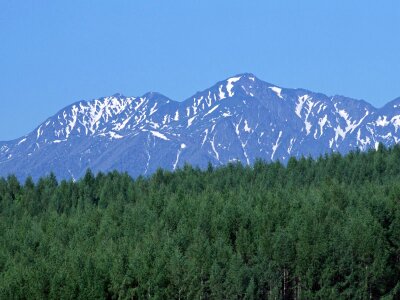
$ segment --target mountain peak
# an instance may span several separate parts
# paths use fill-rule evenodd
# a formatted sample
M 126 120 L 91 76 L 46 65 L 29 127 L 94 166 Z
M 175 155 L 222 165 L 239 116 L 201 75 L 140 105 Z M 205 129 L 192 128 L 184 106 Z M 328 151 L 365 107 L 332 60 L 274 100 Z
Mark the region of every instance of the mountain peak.
M 163 103 L 175 102 L 166 96 L 158 92 L 148 92 L 141 96 L 141 97 L 149 100 L 153 102 L 153 101 Z
M 237 83 L 239 83 L 246 86 L 251 85 L 256 83 L 261 82 L 261 80 L 251 73 L 242 73 L 234 76 L 232 76 L 226 79 L 225 81 L 232 84 Z
M 248 79 L 253 81 L 255 80 L 259 80 L 253 73 L 245 72 L 246 73 L 241 73 L 231 77 L 229 78 L 240 77 L 244 79 Z
M 112 95 L 112 97 L 117 98 L 124 98 L 126 97 L 122 94 L 120 93 L 116 93 Z

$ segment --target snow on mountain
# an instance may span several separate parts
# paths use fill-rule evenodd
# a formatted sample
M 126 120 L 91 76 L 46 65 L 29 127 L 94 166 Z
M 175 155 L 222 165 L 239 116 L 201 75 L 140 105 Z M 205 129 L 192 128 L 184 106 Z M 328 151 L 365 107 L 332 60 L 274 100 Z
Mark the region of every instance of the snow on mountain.
M 291 157 L 310 156 L 314 157 L 333 151 L 344 153 L 356 149 L 365 150 L 376 147 L 380 142 L 388 146 L 400 142 L 400 97 L 379 109 L 363 101 L 339 96 L 332 97 L 302 89 L 286 89 L 260 80 L 252 74 L 241 74 L 219 82 L 210 88 L 200 92 L 182 102 L 174 101 L 158 93 L 148 93 L 140 97 L 126 97 L 119 94 L 90 101 L 79 101 L 63 109 L 38 126 L 34 131 L 14 141 L 0 142 L 0 175 L 5 176 L 12 173 L 23 179 L 30 175 L 35 178 L 45 175 L 52 171 L 60 178 L 80 178 L 89 167 L 95 172 L 115 170 L 126 171 L 133 176 L 150 174 L 160 167 L 171 170 L 181 167 L 186 162 L 203 168 L 209 163 L 219 165 L 238 160 L 250 165 L 258 158 L 285 162 Z

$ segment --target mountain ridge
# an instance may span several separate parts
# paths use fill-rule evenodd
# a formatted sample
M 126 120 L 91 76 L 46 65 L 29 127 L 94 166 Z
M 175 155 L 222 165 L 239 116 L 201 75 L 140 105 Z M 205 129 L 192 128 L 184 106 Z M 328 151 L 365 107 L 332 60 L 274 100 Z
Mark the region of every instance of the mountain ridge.
M 63 108 L 43 122 L 30 133 L 16 140 L 0 142 L 0 177 L 13 173 L 22 179 L 30 176 L 37 178 L 52 171 L 60 178 L 80 178 L 88 167 L 97 172 L 115 170 L 126 171 L 133 176 L 150 174 L 160 167 L 173 170 L 187 162 L 204 168 L 210 162 L 216 166 L 235 161 L 251 164 L 257 159 L 286 161 L 292 156 L 299 157 L 304 155 L 313 157 L 334 151 L 345 153 L 356 149 L 365 150 L 376 147 L 380 142 L 389 147 L 400 140 L 400 102 L 400 98 L 393 99 L 381 108 L 377 108 L 364 100 L 358 100 L 339 95 L 331 96 L 299 88 L 293 89 L 281 87 L 261 80 L 251 73 L 242 73 L 218 82 L 209 88 L 199 91 L 181 102 L 173 100 L 158 92 L 149 92 L 137 97 L 127 97 L 119 93 L 89 101 L 81 100 Z

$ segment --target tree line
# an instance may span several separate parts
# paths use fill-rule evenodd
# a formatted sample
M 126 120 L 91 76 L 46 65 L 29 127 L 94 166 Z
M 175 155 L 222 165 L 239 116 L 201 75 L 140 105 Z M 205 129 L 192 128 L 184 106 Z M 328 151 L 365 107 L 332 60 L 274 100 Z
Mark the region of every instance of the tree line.
M 215 168 L 210 165 L 204 170 L 187 165 L 173 172 L 160 169 L 150 177 L 131 178 L 128 174 L 115 172 L 93 174 L 89 169 L 83 178 L 76 182 L 63 180 L 59 182 L 53 174 L 42 178 L 35 182 L 30 178 L 21 184 L 14 175 L 0 180 L 0 299 L 380 299 L 400 299 L 400 145 L 387 149 L 380 145 L 377 151 L 352 152 L 344 156 L 334 153 L 316 158 L 290 159 L 287 165 L 259 160 L 250 167 L 237 163 Z

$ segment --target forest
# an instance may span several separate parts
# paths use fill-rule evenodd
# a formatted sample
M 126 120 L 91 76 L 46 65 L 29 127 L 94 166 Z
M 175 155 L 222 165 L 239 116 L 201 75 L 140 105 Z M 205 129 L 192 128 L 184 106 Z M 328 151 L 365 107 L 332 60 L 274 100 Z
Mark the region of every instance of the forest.
M 52 173 L 35 182 L 30 178 L 20 183 L 15 176 L 0 179 L 0 299 L 400 299 L 400 146 L 386 148 L 380 145 L 377 150 L 344 154 L 333 153 L 316 158 L 291 158 L 287 164 L 259 160 L 250 166 L 234 163 L 219 167 L 208 166 L 205 170 L 187 165 L 173 172 L 160 169 L 152 176 L 132 178 L 126 173 L 113 172 L 93 174 L 89 169 L 79 181 L 59 181 Z

